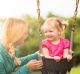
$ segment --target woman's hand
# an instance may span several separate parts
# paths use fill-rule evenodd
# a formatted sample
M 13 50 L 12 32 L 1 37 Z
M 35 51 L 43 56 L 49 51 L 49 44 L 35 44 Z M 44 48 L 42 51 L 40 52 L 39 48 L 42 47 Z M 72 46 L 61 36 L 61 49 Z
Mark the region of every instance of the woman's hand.
M 40 57 L 43 57 L 43 54 L 39 51 L 34 52 Z
M 42 61 L 34 60 L 32 60 L 30 61 L 25 65 L 29 68 L 30 72 L 31 71 L 39 69 L 41 69 L 43 64 L 42 65 Z

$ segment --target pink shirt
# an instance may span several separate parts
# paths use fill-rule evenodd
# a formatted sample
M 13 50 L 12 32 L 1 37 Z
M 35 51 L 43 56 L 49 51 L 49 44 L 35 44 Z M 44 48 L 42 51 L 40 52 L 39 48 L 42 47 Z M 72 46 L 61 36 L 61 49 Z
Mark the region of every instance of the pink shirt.
M 56 44 L 58 45 L 52 44 L 50 40 L 46 40 L 42 41 L 42 48 L 47 48 L 49 52 L 49 55 L 53 57 L 54 56 L 58 56 L 62 58 L 63 56 L 64 49 L 69 48 L 70 47 L 70 43 L 69 40 L 65 39 L 60 39 L 60 43 Z

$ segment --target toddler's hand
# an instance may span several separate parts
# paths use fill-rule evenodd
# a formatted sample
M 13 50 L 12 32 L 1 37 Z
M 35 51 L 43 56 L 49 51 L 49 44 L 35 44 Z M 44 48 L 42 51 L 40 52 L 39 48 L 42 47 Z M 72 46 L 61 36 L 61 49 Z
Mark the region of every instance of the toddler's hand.
M 68 55 L 70 54 L 67 55 L 62 57 L 65 58 L 69 61 L 72 59 L 72 55 Z
M 53 59 L 57 62 L 59 62 L 61 58 L 58 56 L 54 56 Z
M 69 62 L 72 58 L 72 55 L 67 55 L 66 57 Z

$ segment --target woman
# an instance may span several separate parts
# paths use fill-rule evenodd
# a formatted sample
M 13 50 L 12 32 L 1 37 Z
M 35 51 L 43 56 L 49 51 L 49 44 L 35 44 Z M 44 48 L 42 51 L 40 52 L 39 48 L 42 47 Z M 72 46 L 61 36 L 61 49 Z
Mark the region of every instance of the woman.
M 0 74 L 29 74 L 29 72 L 37 69 L 41 69 L 42 64 L 41 62 L 36 60 L 38 58 L 38 54 L 36 53 L 29 55 L 19 59 L 15 56 L 15 53 L 16 47 L 24 43 L 28 36 L 28 31 L 26 23 L 22 20 L 13 18 L 8 18 L 10 19 L 7 19 L 3 26 L 1 35 L 0 46 Z

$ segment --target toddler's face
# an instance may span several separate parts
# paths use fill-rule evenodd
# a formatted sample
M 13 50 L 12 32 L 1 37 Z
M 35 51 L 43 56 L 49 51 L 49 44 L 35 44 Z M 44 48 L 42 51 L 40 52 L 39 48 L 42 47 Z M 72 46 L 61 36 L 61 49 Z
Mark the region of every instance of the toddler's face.
M 49 26 L 48 24 L 46 27 L 45 25 L 45 31 L 44 29 L 45 36 L 46 38 L 52 41 L 53 41 L 53 40 L 58 38 L 60 33 L 57 28 Z

